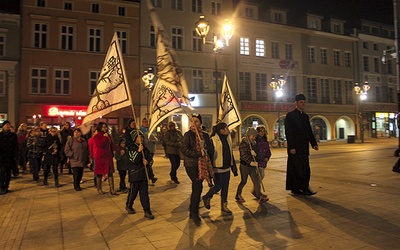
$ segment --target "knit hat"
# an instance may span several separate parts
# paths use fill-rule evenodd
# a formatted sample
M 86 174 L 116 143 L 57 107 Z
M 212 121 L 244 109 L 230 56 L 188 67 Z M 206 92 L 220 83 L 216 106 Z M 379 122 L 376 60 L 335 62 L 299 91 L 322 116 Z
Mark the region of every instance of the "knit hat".
M 257 133 L 256 129 L 252 128 L 254 127 L 249 127 L 246 132 L 246 136 L 248 136 L 252 135 L 257 136 L 258 133 Z
M 144 136 L 143 135 L 142 131 L 141 131 L 137 129 L 133 129 L 130 133 L 131 137 L 133 141 L 134 142 L 135 142 L 137 137 L 140 135 Z
M 192 116 L 193 117 L 195 117 L 199 119 L 200 121 L 200 123 L 202 123 L 202 119 L 201 115 L 197 113 L 193 113 Z
M 305 98 L 304 94 L 299 94 L 295 96 L 295 101 L 306 100 L 306 96 Z
M 131 118 L 132 119 L 129 119 L 127 126 L 129 127 L 132 122 L 135 122 L 135 119 Z

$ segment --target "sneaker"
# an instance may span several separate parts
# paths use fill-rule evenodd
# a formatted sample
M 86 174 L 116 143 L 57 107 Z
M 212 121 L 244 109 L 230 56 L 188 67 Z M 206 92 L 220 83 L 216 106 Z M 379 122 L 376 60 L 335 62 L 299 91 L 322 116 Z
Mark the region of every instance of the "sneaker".
M 144 217 L 152 220 L 153 219 L 155 218 L 154 215 L 152 215 L 151 211 L 147 211 L 149 212 L 145 212 Z
M 202 198 L 204 205 L 206 209 L 210 209 L 211 208 L 210 205 L 210 201 L 211 199 L 205 196 L 202 197 Z
M 262 194 L 258 201 L 259 205 L 260 204 L 267 202 L 269 199 L 267 196 L 263 195 Z
M 130 214 L 134 214 L 137 212 L 131 207 L 126 206 L 125 208 L 129 215 Z
M 238 193 L 238 196 L 237 194 L 235 198 L 237 202 L 244 203 L 245 202 L 244 198 L 240 195 Z

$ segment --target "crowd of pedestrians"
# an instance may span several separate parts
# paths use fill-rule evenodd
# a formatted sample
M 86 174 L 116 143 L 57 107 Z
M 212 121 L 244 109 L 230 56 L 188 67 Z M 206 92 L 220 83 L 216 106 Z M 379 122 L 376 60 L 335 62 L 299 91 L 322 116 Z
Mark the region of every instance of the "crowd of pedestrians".
M 15 133 L 12 124 L 8 121 L 4 121 L 0 133 L 0 195 L 8 194 L 11 176 L 17 177 L 20 171 L 25 174 L 32 173 L 32 180 L 48 187 L 50 176 L 54 179 L 54 186 L 60 187 L 59 174 L 63 174 L 63 169 L 68 169 L 68 173 L 72 174 L 74 190 L 81 191 L 82 176 L 85 168 L 93 169 L 93 180 L 98 194 L 104 195 L 102 183 L 108 180 L 109 194 L 127 193 L 125 210 L 130 214 L 135 214 L 134 203 L 138 194 L 145 218 L 154 219 L 150 206 L 149 187 L 157 182 L 153 168 L 155 151 L 158 140 L 153 134 L 149 135 L 149 122 L 145 117 L 138 128 L 135 119 L 130 119 L 123 133 L 114 141 L 107 124 L 100 121 L 88 135 L 83 135 L 79 127 L 72 128 L 70 123 L 65 123 L 60 131 L 55 127 L 49 127 L 44 122 L 30 129 L 23 122 Z M 172 184 L 179 185 L 177 172 L 182 160 L 187 175 L 191 182 L 189 217 L 196 225 L 200 225 L 199 206 L 201 200 L 207 210 L 211 208 L 211 199 L 220 191 L 221 212 L 225 215 L 231 215 L 232 211 L 228 207 L 228 190 L 232 171 L 234 178 L 240 174 L 240 181 L 234 199 L 241 203 L 245 202 L 242 192 L 249 176 L 252 182 L 252 194 L 257 202 L 262 203 L 269 201 L 263 183 L 266 168 L 272 154 L 269 145 L 266 128 L 262 125 L 247 130 L 239 145 L 239 170 L 233 152 L 234 145 L 228 125 L 221 121 L 214 125 L 210 135 L 204 130 L 201 114 L 192 114 L 190 118 L 190 129 L 183 135 L 172 120 L 167 125 L 167 130 L 163 132 L 162 143 L 171 165 L 170 178 Z M 285 131 L 288 144 L 288 155 L 286 188 L 296 195 L 315 195 L 309 186 L 310 176 L 310 168 L 308 158 L 310 144 L 316 151 L 319 147 L 311 130 L 308 116 L 304 113 L 305 95 L 296 95 L 294 110 L 288 113 L 285 122 Z M 115 190 L 114 177 L 115 168 L 114 159 L 118 170 L 119 180 L 118 190 Z M 209 190 L 202 196 L 204 179 L 209 184 Z M 42 170 L 43 180 L 38 176 Z

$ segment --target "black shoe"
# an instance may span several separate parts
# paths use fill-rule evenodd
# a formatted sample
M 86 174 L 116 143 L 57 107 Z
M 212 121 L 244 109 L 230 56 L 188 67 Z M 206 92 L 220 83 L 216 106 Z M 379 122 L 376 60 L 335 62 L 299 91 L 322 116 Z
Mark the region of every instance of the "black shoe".
M 57 180 L 55 183 L 55 184 L 56 187 L 60 187 L 61 186 Z
M 125 208 L 129 215 L 130 214 L 134 214 L 137 212 L 131 207 L 126 206 Z
M 307 189 L 307 190 L 303 192 L 303 195 L 311 196 L 316 194 L 318 192 L 312 191 L 309 189 Z
M 199 216 L 190 216 L 190 218 L 194 223 L 196 226 L 200 226 L 201 222 L 201 220 Z
M 177 179 L 175 180 L 170 180 L 175 184 L 180 184 L 180 183 Z
M 83 190 L 79 187 L 75 188 L 75 191 L 81 191 Z
M 206 209 L 210 209 L 211 208 L 210 205 L 210 201 L 211 199 L 205 196 L 202 197 L 202 198 L 204 205 Z
M 144 217 L 152 220 L 153 219 L 155 218 L 154 215 L 152 215 L 151 211 L 147 211 L 146 213 L 145 211 Z
M 293 189 L 292 191 L 291 189 L 291 193 L 295 195 L 300 195 L 304 193 L 302 191 L 297 189 Z
M 43 181 L 43 185 L 46 186 L 48 186 L 48 182 L 47 179 L 44 179 Z
M 1 188 L 0 193 L 0 195 L 5 195 L 7 193 L 7 189 L 5 188 Z
M 158 178 L 153 178 L 152 181 L 153 185 L 154 184 L 157 182 Z

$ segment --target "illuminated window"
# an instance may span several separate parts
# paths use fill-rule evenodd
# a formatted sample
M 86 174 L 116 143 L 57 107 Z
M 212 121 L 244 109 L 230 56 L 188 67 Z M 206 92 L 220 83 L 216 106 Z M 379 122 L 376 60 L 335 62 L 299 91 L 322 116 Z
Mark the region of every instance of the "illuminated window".
M 240 40 L 240 54 L 243 55 L 250 55 L 249 38 L 247 38 L 241 37 Z
M 256 49 L 255 47 L 256 52 L 256 56 L 261 57 L 265 57 L 265 41 L 260 39 L 256 39 Z

